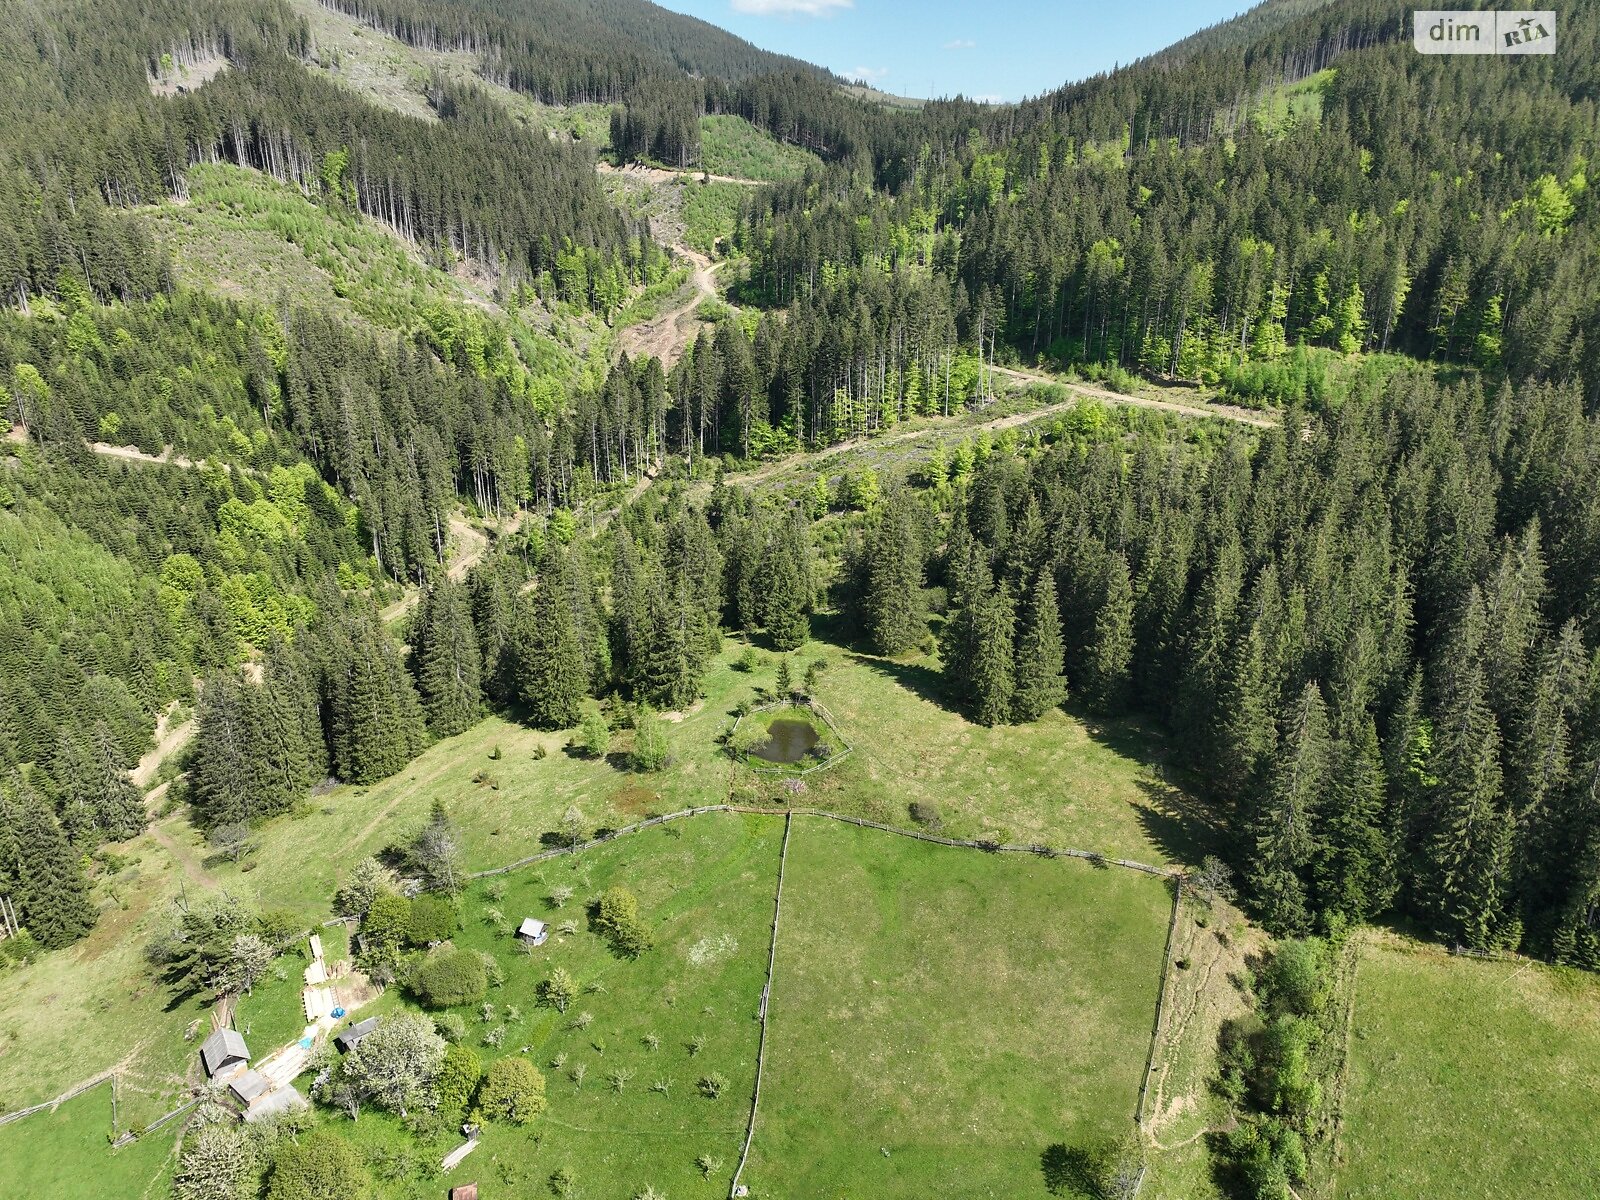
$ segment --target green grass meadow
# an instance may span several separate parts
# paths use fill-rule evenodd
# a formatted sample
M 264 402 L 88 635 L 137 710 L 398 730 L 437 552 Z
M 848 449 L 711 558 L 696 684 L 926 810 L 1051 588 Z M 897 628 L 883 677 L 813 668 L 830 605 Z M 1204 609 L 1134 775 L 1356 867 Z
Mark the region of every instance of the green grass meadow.
M 30 1197 L 34 1200 L 86 1200 L 90 1197 L 113 1200 L 165 1200 L 170 1195 L 169 1183 L 176 1158 L 176 1141 L 182 1125 L 178 1121 L 119 1149 L 111 1149 L 107 1135 L 112 1125 L 112 1087 L 106 1083 L 50 1111 L 42 1112 L 0 1128 L 0 1197 Z
M 933 659 L 888 664 L 820 639 L 790 657 L 796 679 L 817 658 L 825 664 L 816 690 L 854 751 L 838 765 L 806 776 L 801 794 L 732 760 L 718 742 L 740 704 L 775 686 L 778 656 L 760 649 L 752 672 L 734 667 L 748 644 L 731 638 L 706 674 L 703 699 L 666 723 L 674 761 L 658 774 L 638 774 L 625 766 L 631 732 L 619 729 L 604 760 L 570 751 L 567 732 L 539 732 L 495 717 L 434 746 L 392 778 L 372 787 L 339 787 L 258 830 L 259 850 L 239 864 L 218 860 L 179 811 L 124 848 L 125 866 L 97 889 L 104 911 L 97 929 L 76 947 L 0 977 L 0 1109 L 37 1103 L 114 1064 L 123 1067 L 121 1128 L 137 1127 L 174 1107 L 195 1077 L 196 1046 L 184 1032 L 210 1012 L 200 998 L 174 1002 L 142 955 L 179 896 L 222 887 L 263 908 L 288 908 L 309 928 L 329 917 L 331 896 L 355 861 L 413 837 L 436 799 L 444 800 L 460 829 L 469 869 L 497 867 L 539 852 L 573 806 L 590 830 L 621 827 L 651 814 L 728 801 L 758 806 L 815 805 L 906 826 L 914 799 L 936 806 L 947 834 L 1088 848 L 1158 863 L 1189 852 L 1189 828 L 1145 737 L 1135 728 L 1092 727 L 1064 712 L 1032 726 L 991 730 L 974 726 L 940 702 Z M 723 1101 L 688 1104 L 694 1081 L 681 1063 L 656 1128 L 665 1145 L 658 1179 L 626 1178 L 636 1120 L 580 1120 L 572 1101 L 603 1111 L 645 1102 L 646 1063 L 618 1096 L 604 1078 L 612 1063 L 593 1062 L 581 1093 L 552 1074 L 552 1119 L 536 1128 L 540 1163 L 567 1158 L 613 1188 L 653 1186 L 678 1200 L 706 1189 L 692 1163 L 701 1152 L 733 1162 L 726 1130 L 742 1129 L 747 1057 L 753 1063 L 757 981 L 680 970 L 686 948 L 727 928 L 741 952 L 725 971 L 763 968 L 775 858 L 746 881 L 727 864 L 776 852 L 776 816 L 749 819 L 759 850 L 710 841 L 717 818 L 681 823 L 507 876 L 507 896 L 495 904 L 508 920 L 550 915 L 538 899 L 556 873 L 578 868 L 593 886 L 621 871 L 663 924 L 656 966 L 643 962 L 640 989 L 622 986 L 630 965 L 615 962 L 590 934 L 548 949 L 573 956 L 580 980 L 604 969 L 611 996 L 584 997 L 605 1032 L 607 1060 L 637 1058 L 636 1023 L 659 1024 L 664 1057 L 671 1054 L 668 1021 L 688 1018 L 637 999 L 667 987 L 670 961 L 690 1017 L 704 1010 L 707 1037 L 731 1050 Z M 302 1026 L 297 989 L 305 961 L 291 952 L 238 1007 L 258 1055 L 295 1037 Z M 378 1180 L 386 1195 L 405 1198 L 430 1159 L 388 1118 L 369 1112 L 357 1125 L 392 1178 Z M 576 1032 L 543 1025 L 528 997 L 538 980 L 515 958 L 500 1003 L 518 1006 L 528 1023 L 504 1044 L 537 1046 L 542 1068 Z M 958 854 L 963 869 L 1047 870 L 1056 879 L 1086 878 L 1100 887 L 1127 887 L 1122 872 Z M 522 1180 L 527 1137 L 496 1131 L 473 1158 L 509 1181 Z M 105 1146 L 110 1116 L 75 1102 L 57 1115 L 85 1145 Z M 488 950 L 501 935 L 471 916 L 461 940 Z M 886 835 L 870 844 L 893 864 L 912 845 Z M 15 1145 L 43 1118 L 30 1118 L 3 1133 Z M 393 988 L 374 1012 L 404 1003 Z M 1143 1062 L 1143 1042 L 1129 1060 L 1132 1070 Z M 488 903 L 474 890 L 468 910 Z
M 1600 1196 L 1600 980 L 1582 972 L 1527 962 L 1484 962 L 1450 956 L 1437 948 L 1376 934 L 1362 953 L 1357 976 L 1342 1157 L 1336 1194 L 1340 1200 L 1396 1200 L 1447 1196 L 1455 1200 L 1497 1200 L 1508 1197 L 1572 1200 Z
M 1061 858 L 1052 860 L 941 847 L 817 818 L 796 817 L 788 858 L 769 1023 L 769 1057 L 748 1181 L 754 1195 L 819 1197 L 1046 1196 L 1040 1156 L 1052 1142 L 1076 1143 L 1130 1129 L 1151 1033 L 1172 899 L 1162 879 Z

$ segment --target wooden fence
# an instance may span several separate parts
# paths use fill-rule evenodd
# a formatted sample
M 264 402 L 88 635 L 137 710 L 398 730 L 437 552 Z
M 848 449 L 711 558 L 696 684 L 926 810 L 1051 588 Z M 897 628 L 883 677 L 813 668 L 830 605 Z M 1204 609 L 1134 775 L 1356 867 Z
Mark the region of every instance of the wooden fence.
M 731 754 L 739 754 L 732 747 L 732 739 L 741 724 L 748 716 L 785 707 L 806 707 L 820 716 L 842 748 L 839 752 L 802 770 L 795 770 L 781 766 L 764 767 L 752 765 L 746 755 L 739 760 L 754 773 L 802 778 L 818 771 L 834 767 L 853 752 L 853 747 L 844 737 L 828 710 L 818 701 L 808 696 L 801 702 L 791 698 L 777 699 L 755 707 L 739 715 L 727 732 L 728 746 Z
M 758 1057 L 749 1119 L 739 1162 L 730 1184 L 730 1198 L 739 1195 L 739 1183 L 752 1146 L 758 1113 L 764 1067 L 769 1006 L 775 965 L 788 846 L 793 822 L 791 813 L 786 817 L 783 842 L 780 854 L 780 867 L 776 890 L 767 973 L 760 1000 Z

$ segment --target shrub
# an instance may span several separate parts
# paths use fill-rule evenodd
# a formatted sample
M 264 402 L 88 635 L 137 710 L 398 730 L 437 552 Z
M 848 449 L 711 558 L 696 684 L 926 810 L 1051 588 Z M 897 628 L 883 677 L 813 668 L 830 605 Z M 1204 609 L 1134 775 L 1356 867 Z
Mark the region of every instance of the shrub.
M 280 1144 L 274 1156 L 267 1200 L 361 1200 L 369 1195 L 370 1180 L 363 1162 L 349 1142 L 333 1133 L 321 1130 L 313 1130 L 297 1140 L 287 1140 Z
M 568 971 L 561 967 L 557 967 L 552 970 L 550 977 L 542 981 L 536 989 L 536 995 L 540 1004 L 554 1008 L 563 1014 L 577 994 L 576 982 Z
M 482 1062 L 476 1051 L 464 1044 L 453 1044 L 447 1050 L 435 1085 L 441 1107 L 456 1110 L 465 1110 L 471 1102 L 482 1076 Z
M 447 1012 L 438 1015 L 434 1020 L 436 1030 L 445 1041 L 453 1044 L 462 1042 L 466 1035 L 466 1024 L 460 1014 Z
M 581 715 L 576 743 L 592 758 L 603 758 L 609 749 L 611 734 L 610 726 L 598 705 L 591 701 L 585 704 Z
M 1262 974 L 1260 986 L 1274 1009 L 1304 1016 L 1319 1014 L 1326 1005 L 1331 984 L 1326 943 L 1317 938 L 1289 939 L 1280 944 Z
M 398 960 L 400 949 L 409 937 L 411 902 L 401 896 L 390 893 L 383 893 L 374 897 L 362 923 L 361 930 L 365 944 L 364 957 L 371 962 L 391 964 Z
M 616 953 L 627 958 L 635 958 L 653 946 L 653 938 L 640 915 L 637 898 L 627 889 L 615 887 L 607 890 L 599 899 L 591 922 L 596 931 L 607 939 Z
M 665 724 L 659 716 L 647 707 L 641 707 L 634 718 L 635 730 L 633 747 L 630 756 L 630 763 L 636 771 L 653 772 L 663 769 L 670 764 L 670 751 Z
M 940 811 L 936 804 L 925 801 L 913 801 L 909 806 L 909 814 L 911 819 L 915 824 L 931 829 L 938 829 L 942 823 Z
M 718 1099 L 727 1085 L 727 1079 L 719 1073 L 713 1072 L 699 1078 L 696 1086 L 703 1096 L 713 1100 Z
M 547 1105 L 544 1076 L 531 1062 L 522 1057 L 508 1056 L 492 1064 L 483 1080 L 479 1096 L 479 1111 L 490 1120 L 501 1120 L 520 1125 L 528 1124 L 544 1112 Z
M 488 985 L 487 976 L 480 958 L 472 951 L 455 949 L 432 954 L 419 965 L 414 977 L 414 989 L 427 1006 L 437 1008 L 455 1007 L 476 1002 L 485 995 Z
M 453 901 L 446 897 L 433 894 L 422 894 L 411 900 L 408 921 L 408 940 L 412 945 L 423 946 L 447 940 L 460 926 L 460 913 Z

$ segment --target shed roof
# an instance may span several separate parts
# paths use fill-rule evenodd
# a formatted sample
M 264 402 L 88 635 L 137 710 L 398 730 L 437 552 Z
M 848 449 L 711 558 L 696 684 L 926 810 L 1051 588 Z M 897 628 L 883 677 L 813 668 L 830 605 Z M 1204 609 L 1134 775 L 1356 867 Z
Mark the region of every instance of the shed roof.
M 253 1070 L 246 1070 L 231 1081 L 228 1090 L 239 1100 L 247 1105 L 270 1090 L 272 1085 L 264 1076 Z
M 478 1200 L 478 1185 L 473 1183 L 452 1187 L 450 1194 L 451 1200 Z
M 249 1050 L 241 1034 L 231 1028 L 225 1027 L 214 1031 L 201 1046 L 202 1064 L 208 1076 L 214 1075 L 223 1067 L 234 1061 L 249 1061 Z
M 351 1050 L 362 1040 L 377 1028 L 379 1021 L 378 1017 L 371 1017 L 352 1025 L 335 1036 L 334 1040 L 339 1049 L 344 1052 Z
M 518 930 L 518 936 L 525 937 L 539 937 L 548 929 L 546 923 L 535 918 L 528 917 L 523 920 Z

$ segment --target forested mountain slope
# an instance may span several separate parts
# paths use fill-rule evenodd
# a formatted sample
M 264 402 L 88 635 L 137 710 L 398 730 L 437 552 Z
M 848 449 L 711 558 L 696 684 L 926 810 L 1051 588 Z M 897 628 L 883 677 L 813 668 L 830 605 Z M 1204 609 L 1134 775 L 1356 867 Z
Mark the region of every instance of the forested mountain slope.
M 402 40 L 476 54 L 481 75 L 544 102 L 617 100 L 613 151 L 685 159 L 706 112 L 732 111 L 821 157 L 801 179 L 754 191 L 732 241 L 749 263 L 739 301 L 674 364 L 586 359 L 548 334 L 564 319 L 603 329 L 668 267 L 645 225 L 608 204 L 587 149 L 524 126 L 485 89 L 441 76 L 428 86 L 429 120 L 382 111 L 306 67 L 307 24 L 275 0 L 231 0 L 198 14 L 177 3 L 137 6 L 115 36 L 88 5 L 30 14 L 5 63 L 29 99 L 0 135 L 0 269 L 11 305 L 0 319 L 8 541 L 54 544 L 125 601 L 108 621 L 48 561 L 23 554 L 3 615 L 6 682 L 20 697 L 0 738 L 11 793 L 91 847 L 124 817 L 70 818 L 66 798 L 94 740 L 104 766 L 136 755 L 157 711 L 208 675 L 194 805 L 204 826 L 258 821 L 292 806 L 321 773 L 365 781 L 396 771 L 432 732 L 458 730 L 491 702 L 559 727 L 590 693 L 674 708 L 690 701 L 723 621 L 794 643 L 818 594 L 808 520 L 837 504 L 877 511 L 872 489 L 823 489 L 797 506 L 719 492 L 709 511 L 672 508 L 666 535 L 575 548 L 571 508 L 649 468 L 791 454 L 989 401 L 1007 360 L 1202 387 L 1295 414 L 1288 427 L 1340 474 L 1364 454 L 1382 473 L 1313 499 L 1286 436 L 1203 456 L 1158 486 L 1166 445 L 1140 440 L 1128 452 L 1139 495 L 1063 518 L 1049 554 L 1037 526 L 1065 482 L 941 469 L 912 579 L 941 575 L 955 600 L 948 662 L 960 673 L 959 634 L 1059 604 L 1072 689 L 1182 725 L 1162 681 L 1190 677 L 1205 695 L 1245 697 L 1254 726 L 1177 731 L 1239 839 L 1234 848 L 1275 928 L 1404 905 L 1458 939 L 1592 957 L 1593 882 L 1585 868 L 1551 881 L 1526 838 L 1593 837 L 1577 787 L 1588 755 L 1580 683 L 1551 684 L 1563 753 L 1559 834 L 1511 788 L 1531 731 L 1449 675 L 1463 658 L 1536 693 L 1556 661 L 1588 661 L 1600 602 L 1594 572 L 1596 347 L 1595 66 L 1600 7 L 1581 3 L 1564 15 L 1562 56 L 1508 62 L 1417 57 L 1396 14 L 1369 0 L 1278 7 L 1151 60 L 1009 109 L 950 102 L 894 112 L 843 96 L 830 80 L 632 4 L 524 9 L 463 2 L 421 9 L 382 0 L 347 9 Z M 1252 832 L 1297 736 L 1314 737 L 1319 703 L 1339 710 L 1340 754 L 1399 744 L 1380 763 L 1384 877 L 1357 901 L 1326 882 L 1314 841 L 1275 847 Z M 355 310 L 228 288 L 194 256 L 180 285 L 167 249 L 188 205 L 304 251 Z M 1396 810 L 1414 754 L 1445 753 L 1430 730 L 1459 717 L 1504 752 L 1453 793 L 1428 790 L 1422 833 Z M 489 521 L 530 509 L 545 519 L 458 590 L 439 581 L 449 518 L 463 503 Z M 1491 842 L 1476 809 L 1460 817 L 1477 890 L 1447 906 L 1429 888 L 1451 803 L 1497 813 Z M 386 584 L 425 586 L 408 661 L 373 617 Z M 196 470 L 109 465 L 84 449 L 98 440 L 177 450 Z M 1199 495 L 1259 515 L 1233 529 L 1197 533 Z M 438 282 L 451 271 L 478 281 L 495 302 L 477 307 Z M 976 715 L 1009 721 L 1017 711 L 967 682 Z M 1140 670 L 1099 661 L 1105 639 L 1136 649 Z M 873 568 L 844 553 L 841 599 Z M 417 278 L 373 265 L 394 251 L 423 264 Z M 193 90 L 170 86 L 181 63 L 206 64 Z M 1302 524 L 1273 534 L 1264 513 L 1285 506 Z M 1322 619 L 1306 607 L 1331 589 L 1342 607 Z M 264 662 L 264 682 L 240 684 L 235 666 Z M 1420 415 L 1429 403 L 1459 415 L 1453 427 Z M 12 850 L 10 879 L 38 877 Z M 58 614 L 30 629 L 25 607 Z

